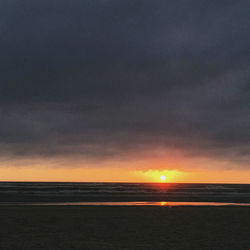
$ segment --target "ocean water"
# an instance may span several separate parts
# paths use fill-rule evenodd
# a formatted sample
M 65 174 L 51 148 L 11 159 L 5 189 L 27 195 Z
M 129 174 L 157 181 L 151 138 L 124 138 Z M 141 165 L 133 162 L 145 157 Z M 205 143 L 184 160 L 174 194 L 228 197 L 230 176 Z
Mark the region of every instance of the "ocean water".
M 28 182 L 0 182 L 0 205 L 12 204 L 67 205 L 172 205 L 216 205 L 246 205 L 250 204 L 250 184 L 191 184 L 159 183 L 82 183 Z

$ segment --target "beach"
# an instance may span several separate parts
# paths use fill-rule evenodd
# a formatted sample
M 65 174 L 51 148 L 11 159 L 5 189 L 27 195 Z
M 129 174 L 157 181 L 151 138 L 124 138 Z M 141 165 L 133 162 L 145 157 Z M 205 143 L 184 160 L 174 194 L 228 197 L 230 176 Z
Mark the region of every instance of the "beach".
M 250 208 L 246 207 L 200 207 L 136 206 L 0 206 L 0 249 L 6 250 L 15 249 L 21 250 L 38 249 L 50 250 L 87 249 L 185 249 L 228 249 L 249 249 L 250 243 Z

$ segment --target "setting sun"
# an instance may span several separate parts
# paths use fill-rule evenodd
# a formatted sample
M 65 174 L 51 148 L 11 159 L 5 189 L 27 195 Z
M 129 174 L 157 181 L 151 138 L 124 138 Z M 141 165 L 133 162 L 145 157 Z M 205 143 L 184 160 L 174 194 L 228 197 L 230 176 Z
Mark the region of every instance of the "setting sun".
M 160 178 L 163 182 L 164 181 L 166 180 L 166 176 L 165 175 L 161 175 Z
M 176 170 L 156 170 L 150 169 L 145 171 L 139 170 L 131 172 L 135 179 L 141 182 L 169 182 L 167 183 L 174 182 L 183 182 L 184 178 L 186 175 L 186 173 L 182 171 Z

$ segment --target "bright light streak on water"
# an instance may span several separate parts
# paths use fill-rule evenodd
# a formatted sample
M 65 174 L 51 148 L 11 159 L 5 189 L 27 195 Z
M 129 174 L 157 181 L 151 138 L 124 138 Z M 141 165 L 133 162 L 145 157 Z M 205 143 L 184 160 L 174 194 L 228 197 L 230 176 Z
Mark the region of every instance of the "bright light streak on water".
M 168 207 L 185 206 L 250 206 L 250 203 L 233 203 L 211 202 L 169 202 L 164 201 L 160 202 L 32 202 L 34 203 L 28 202 L 0 202 L 0 206 L 164 206 Z

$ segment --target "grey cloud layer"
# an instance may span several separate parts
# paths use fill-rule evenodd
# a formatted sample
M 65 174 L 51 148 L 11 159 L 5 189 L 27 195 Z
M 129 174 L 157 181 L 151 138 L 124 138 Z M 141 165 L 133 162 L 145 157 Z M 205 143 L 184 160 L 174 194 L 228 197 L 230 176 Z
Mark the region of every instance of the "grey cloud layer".
M 0 5 L 0 52 L 1 56 L 0 93 L 0 153 L 2 157 L 69 157 L 77 155 L 83 158 L 92 158 L 96 159 L 128 157 L 146 149 L 161 147 L 168 149 L 179 149 L 183 154 L 198 155 L 230 161 L 241 162 L 247 167 L 250 156 L 250 86 L 249 82 L 250 72 L 250 37 L 249 33 L 250 23 L 249 13 L 250 5 L 247 1 L 125 1 L 120 0 L 78 1 L 13 1 L 3 1 Z

